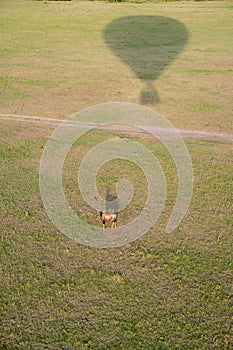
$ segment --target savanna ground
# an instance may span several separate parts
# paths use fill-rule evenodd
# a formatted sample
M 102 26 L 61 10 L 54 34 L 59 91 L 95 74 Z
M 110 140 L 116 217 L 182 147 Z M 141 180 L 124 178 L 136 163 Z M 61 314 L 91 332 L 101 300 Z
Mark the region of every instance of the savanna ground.
M 91 131 L 74 144 L 64 166 L 64 190 L 71 205 L 83 219 L 93 224 L 100 225 L 95 211 L 87 206 L 80 194 L 77 183 L 77 171 L 82 158 L 95 144 L 113 137 L 132 138 L 148 147 L 160 161 L 167 179 L 168 190 L 166 208 L 156 225 L 140 239 L 129 245 L 112 249 L 96 249 L 74 243 L 56 229 L 50 221 L 43 207 L 39 189 L 39 163 L 46 142 L 54 129 L 54 125 L 1 120 L 1 172 L 2 282 L 1 290 L 2 320 L 1 347 L 7 349 L 232 349 L 232 316 L 232 189 L 233 185 L 232 142 L 185 140 L 193 163 L 194 187 L 191 205 L 180 226 L 171 233 L 165 233 L 165 227 L 176 199 L 178 181 L 173 161 L 162 144 L 147 138 L 101 130 Z M 160 113 L 178 128 L 232 134 L 232 4 L 228 2 L 132 3 L 0 1 L 1 49 L 1 113 L 56 118 L 63 119 L 84 108 L 101 103 L 123 101 L 145 104 Z M 104 194 L 107 188 L 114 192 L 116 182 L 123 177 L 133 182 L 135 190 L 132 202 L 119 216 L 119 225 L 126 223 L 142 209 L 146 196 L 146 182 L 142 172 L 133 163 L 115 159 L 100 170 L 97 181 L 100 193 Z M 153 45 L 159 49 L 146 55 L 148 37 L 154 38 Z M 147 25 L 146 17 L 161 24 L 154 30 Z M 115 26 L 121 24 L 121 38 Z M 132 34 L 132 23 L 139 29 Z M 147 37 L 139 28 L 146 28 Z

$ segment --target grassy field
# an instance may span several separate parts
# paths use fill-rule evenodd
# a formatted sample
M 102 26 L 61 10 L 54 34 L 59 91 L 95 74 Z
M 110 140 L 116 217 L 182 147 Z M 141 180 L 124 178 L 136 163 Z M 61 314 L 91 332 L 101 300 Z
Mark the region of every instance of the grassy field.
M 140 239 L 129 245 L 112 249 L 96 249 L 74 243 L 56 229 L 50 221 L 43 207 L 39 189 L 39 167 L 41 155 L 54 126 L 40 123 L 29 123 L 1 120 L 0 137 L 1 170 L 0 185 L 2 227 L 1 250 L 2 261 L 1 310 L 2 318 L 1 349 L 71 349 L 143 349 L 148 350 L 183 349 L 231 349 L 233 345 L 232 318 L 233 305 L 232 292 L 232 254 L 233 208 L 232 193 L 233 185 L 232 144 L 214 141 L 185 140 L 193 162 L 194 186 L 192 201 L 188 212 L 181 224 L 174 232 L 165 235 L 165 227 L 175 202 L 177 190 L 177 177 L 174 163 L 163 145 L 147 138 L 101 130 L 92 131 L 78 140 L 71 149 L 64 166 L 64 189 L 70 204 L 83 219 L 93 224 L 100 225 L 96 212 L 83 201 L 77 185 L 77 172 L 82 158 L 95 145 L 112 137 L 131 138 L 140 142 L 153 152 L 159 160 L 166 176 L 168 191 L 165 210 L 154 227 Z M 1 113 L 32 115 L 62 119 L 86 107 L 105 102 L 126 101 L 146 105 L 159 112 L 178 128 L 216 132 L 232 133 L 232 4 L 225 2 L 191 2 L 144 4 L 89 2 L 63 2 L 1 1 L 0 6 L 1 48 Z M 119 225 L 126 224 L 145 203 L 145 179 L 140 169 L 130 162 L 115 159 L 99 171 L 97 182 L 100 193 L 104 194 L 107 188 L 114 192 L 116 182 L 123 176 L 133 182 L 135 189 L 133 200 L 124 212 L 119 214 Z M 150 40 L 140 31 L 144 27 L 154 37 Z M 150 44 L 157 47 L 156 51 L 145 51 Z M 138 30 L 131 36 L 134 25 Z M 147 21 L 145 16 L 150 16 L 150 26 Z
M 1 112 L 64 118 L 85 107 L 100 103 L 112 101 L 125 101 L 140 103 L 140 95 L 146 88 L 148 75 L 153 77 L 151 83 L 156 91 L 158 103 L 154 107 L 160 113 L 169 119 L 176 127 L 211 131 L 228 132 L 232 127 L 232 4 L 223 2 L 205 3 L 131 4 L 113 4 L 94 2 L 81 3 L 77 2 L 40 2 L 23 1 L 15 3 L 14 1 L 1 2 L 1 43 L 2 48 L 1 65 L 1 86 L 4 92 L 1 96 Z M 145 41 L 149 37 L 158 51 L 148 51 L 145 58 Z M 153 16 L 156 24 L 150 29 L 144 16 Z M 130 47 L 137 44 L 136 59 L 131 53 Z M 131 17 L 128 26 L 121 18 Z M 119 31 L 115 30 L 117 23 L 123 40 L 119 39 Z M 147 33 L 143 39 L 143 29 L 146 25 Z M 140 69 L 140 65 L 147 68 L 144 74 Z M 167 20 L 169 24 L 164 31 L 164 24 Z M 132 16 L 138 17 L 132 24 Z M 129 51 L 129 58 L 123 53 Z M 175 36 L 174 32 L 178 32 L 180 37 Z

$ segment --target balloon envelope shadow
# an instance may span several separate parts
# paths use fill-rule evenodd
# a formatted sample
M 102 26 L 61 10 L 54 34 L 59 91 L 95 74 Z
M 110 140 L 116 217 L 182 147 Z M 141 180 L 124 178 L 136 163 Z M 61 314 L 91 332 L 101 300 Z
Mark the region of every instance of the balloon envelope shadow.
M 166 67 L 176 58 L 187 42 L 188 38 L 188 32 L 185 26 L 180 22 L 174 19 L 163 16 L 153 16 L 143 15 L 141 16 L 132 16 L 122 17 L 112 21 L 106 27 L 104 33 L 105 41 L 114 53 L 119 58 L 130 67 L 137 77 L 146 83 L 146 89 L 141 92 L 141 104 L 159 102 L 159 97 L 153 86 L 153 82 L 161 75 Z

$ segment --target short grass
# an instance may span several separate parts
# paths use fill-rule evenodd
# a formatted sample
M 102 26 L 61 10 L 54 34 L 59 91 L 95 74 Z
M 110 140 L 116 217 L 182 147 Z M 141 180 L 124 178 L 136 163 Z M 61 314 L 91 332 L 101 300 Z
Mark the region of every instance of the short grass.
M 172 159 L 162 145 L 147 138 L 101 130 L 93 131 L 79 139 L 71 149 L 64 166 L 64 190 L 71 206 L 85 220 L 95 225 L 101 225 L 97 213 L 85 203 L 80 194 L 77 182 L 77 174 L 82 157 L 95 145 L 112 137 L 133 138 L 151 150 L 160 162 L 166 176 L 168 191 L 165 210 L 154 227 L 140 239 L 124 247 L 111 249 L 96 249 L 76 244 L 57 231 L 46 215 L 39 192 L 39 164 L 44 147 L 54 128 L 50 125 L 1 121 L 0 138 L 1 171 L 0 180 L 2 281 L 1 288 L 1 349 L 55 349 L 71 350 L 88 349 L 212 349 L 227 350 L 232 348 L 232 252 L 233 210 L 232 193 L 233 183 L 232 144 L 209 141 L 186 141 L 192 159 L 194 175 L 194 191 L 189 211 L 179 227 L 172 233 L 166 235 L 164 229 L 176 199 L 177 187 L 177 175 Z M 104 40 L 104 30 L 110 22 L 123 16 L 144 15 L 167 16 L 182 22 L 189 34 L 187 44 L 180 53 L 153 83 L 160 101 L 149 106 L 159 111 L 178 127 L 215 131 L 232 132 L 231 97 L 230 93 L 232 48 L 230 35 L 231 7 L 229 3 L 215 2 L 211 3 L 127 4 L 56 2 L 0 2 L 2 46 L 1 86 L 3 94 L 1 101 L 1 112 L 64 118 L 82 108 L 102 102 L 117 101 L 140 102 L 140 93 L 145 87 L 145 82 L 137 78 L 131 70 L 115 56 Z M 97 178 L 98 188 L 103 197 L 108 189 L 115 195 L 115 185 L 122 176 L 132 181 L 135 189 L 133 200 L 124 212 L 119 214 L 119 226 L 137 215 L 146 199 L 145 179 L 140 169 L 130 162 L 115 160 L 101 168 Z
M 90 105 L 112 101 L 127 101 L 141 104 L 142 100 L 167 118 L 178 128 L 197 129 L 209 131 L 229 132 L 232 127 L 232 2 L 192 2 L 146 3 L 142 4 L 64 1 L 1 1 L 0 21 L 1 49 L 1 112 L 64 118 Z M 221 108 L 200 110 L 192 106 L 203 104 L 218 105 Z M 169 102 L 173 99 L 177 102 L 173 105 Z
M 165 211 L 155 226 L 142 238 L 127 246 L 111 249 L 95 249 L 75 244 L 56 230 L 46 215 L 39 193 L 38 182 L 39 161 L 47 139 L 33 137 L 33 133 L 39 135 L 48 131 L 46 126 L 19 124 L 15 135 L 15 123 L 4 123 L 2 128 L 1 149 L 2 163 L 1 184 L 2 242 L 3 272 L 1 301 L 2 305 L 2 349 L 218 349 L 230 349 L 232 345 L 231 317 L 232 313 L 232 181 L 231 144 L 206 141 L 188 141 L 187 145 L 192 157 L 195 178 L 193 198 L 189 211 L 179 228 L 170 234 L 165 234 L 164 229 L 175 200 L 177 188 L 176 172 L 170 156 L 161 144 L 144 139 L 136 139 L 152 151 L 160 161 L 167 179 L 168 193 Z M 64 168 L 64 189 L 70 204 L 84 220 L 95 225 L 100 225 L 97 213 L 82 201 L 76 180 L 77 173 L 81 159 L 95 144 L 117 135 L 106 131 L 96 131 L 83 137 L 71 149 Z M 140 170 L 131 163 L 115 160 L 107 164 L 98 174 L 97 182 L 100 193 L 104 196 L 107 189 L 114 191 L 116 181 L 123 176 L 134 183 L 135 191 L 133 199 L 127 209 L 118 216 L 120 226 L 138 214 L 138 208 L 143 205 L 146 195 L 145 180 Z M 11 139 L 6 138 L 7 131 L 12 135 Z

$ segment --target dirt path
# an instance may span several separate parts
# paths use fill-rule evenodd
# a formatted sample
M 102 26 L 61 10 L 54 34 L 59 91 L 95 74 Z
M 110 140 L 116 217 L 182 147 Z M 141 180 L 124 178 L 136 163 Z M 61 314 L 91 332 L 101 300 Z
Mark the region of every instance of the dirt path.
M 229 142 L 233 142 L 233 134 L 213 133 L 206 132 L 198 130 L 186 130 L 176 129 L 182 137 L 186 139 L 197 139 L 218 141 Z M 20 122 L 31 123 L 35 123 L 45 125 L 52 125 L 55 127 L 59 125 L 63 121 L 62 119 L 48 118 L 41 117 L 35 116 L 15 115 L 11 114 L 0 114 L 0 120 L 4 121 Z M 126 125 L 122 125 L 110 124 L 108 125 L 99 125 L 100 128 L 104 129 L 124 132 L 131 133 L 142 133 L 146 134 L 146 132 L 139 128 L 133 127 Z M 149 128 L 154 131 L 152 132 L 157 134 L 170 137 L 175 136 L 174 129 L 165 129 L 153 127 Z M 90 126 L 90 123 L 74 122 L 70 122 L 72 125 L 85 128 L 88 126 Z M 98 127 L 98 124 L 91 124 Z

